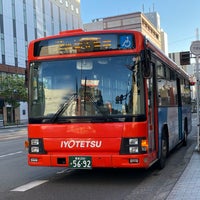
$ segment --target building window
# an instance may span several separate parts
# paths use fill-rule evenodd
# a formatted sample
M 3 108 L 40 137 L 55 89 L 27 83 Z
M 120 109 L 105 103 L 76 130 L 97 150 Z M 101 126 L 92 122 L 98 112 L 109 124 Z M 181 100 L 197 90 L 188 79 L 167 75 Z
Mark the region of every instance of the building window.
M 6 55 L 5 54 L 5 44 L 4 35 L 5 34 L 1 33 L 1 50 L 2 54 Z
M 3 4 L 2 1 L 4 0 L 0 0 L 0 14 L 3 14 Z
M 12 0 L 12 15 L 13 19 L 16 19 L 15 6 L 15 2 L 16 1 Z

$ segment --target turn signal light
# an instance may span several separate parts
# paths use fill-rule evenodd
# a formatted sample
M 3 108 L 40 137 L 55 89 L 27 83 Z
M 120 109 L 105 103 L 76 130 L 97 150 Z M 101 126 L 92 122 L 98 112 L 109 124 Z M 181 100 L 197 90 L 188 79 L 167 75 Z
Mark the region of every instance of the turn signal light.
M 26 140 L 24 143 L 24 146 L 27 150 L 29 147 L 29 141 Z
M 149 147 L 148 142 L 148 141 L 143 139 L 142 141 L 141 139 L 141 147 L 142 151 L 145 151 L 145 153 L 148 149 L 148 145 Z

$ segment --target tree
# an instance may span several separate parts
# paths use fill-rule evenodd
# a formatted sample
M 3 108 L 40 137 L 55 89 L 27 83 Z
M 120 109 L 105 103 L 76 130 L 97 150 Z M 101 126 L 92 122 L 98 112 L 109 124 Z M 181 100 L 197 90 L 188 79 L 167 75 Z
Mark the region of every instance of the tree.
M 24 82 L 24 78 L 20 76 L 15 74 L 16 75 L 8 75 L 1 80 L 0 83 L 0 95 L 4 100 L 7 103 L 13 107 L 11 108 L 15 108 L 19 107 L 20 103 L 18 102 L 23 101 L 27 101 L 27 95 L 28 97 L 27 89 L 25 86 Z

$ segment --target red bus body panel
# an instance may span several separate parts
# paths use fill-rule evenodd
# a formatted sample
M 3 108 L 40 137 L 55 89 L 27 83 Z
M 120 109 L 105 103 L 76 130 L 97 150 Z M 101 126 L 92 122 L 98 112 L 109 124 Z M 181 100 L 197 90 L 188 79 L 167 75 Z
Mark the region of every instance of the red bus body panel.
M 29 125 L 28 130 L 29 134 L 29 138 L 43 138 L 45 154 L 28 154 L 28 164 L 32 166 L 42 166 L 69 167 L 69 156 L 92 156 L 92 167 L 120 167 L 147 168 L 153 160 L 155 160 L 156 156 L 155 152 L 150 154 L 122 155 L 120 153 L 120 149 L 122 137 L 144 137 L 147 132 L 147 122 L 141 122 L 139 123 L 103 123 L 65 124 L 49 124 Z M 58 164 L 57 159 L 66 157 L 66 164 Z M 128 159 L 136 158 L 140 161 L 137 163 L 130 163 Z M 30 158 L 37 158 L 39 162 L 30 162 Z

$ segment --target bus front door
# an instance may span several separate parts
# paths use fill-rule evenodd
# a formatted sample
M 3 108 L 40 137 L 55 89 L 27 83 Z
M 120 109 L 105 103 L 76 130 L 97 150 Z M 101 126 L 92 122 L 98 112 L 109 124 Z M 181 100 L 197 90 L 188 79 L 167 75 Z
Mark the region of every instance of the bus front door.
M 154 92 L 153 81 L 153 77 L 152 77 L 148 79 L 147 80 L 148 99 L 148 130 L 149 148 L 150 152 L 155 151 L 156 147 L 156 142 L 155 144 L 156 139 L 155 130 L 156 132 L 155 125 L 155 112 L 156 114 L 154 103 L 154 96 L 155 96 Z

